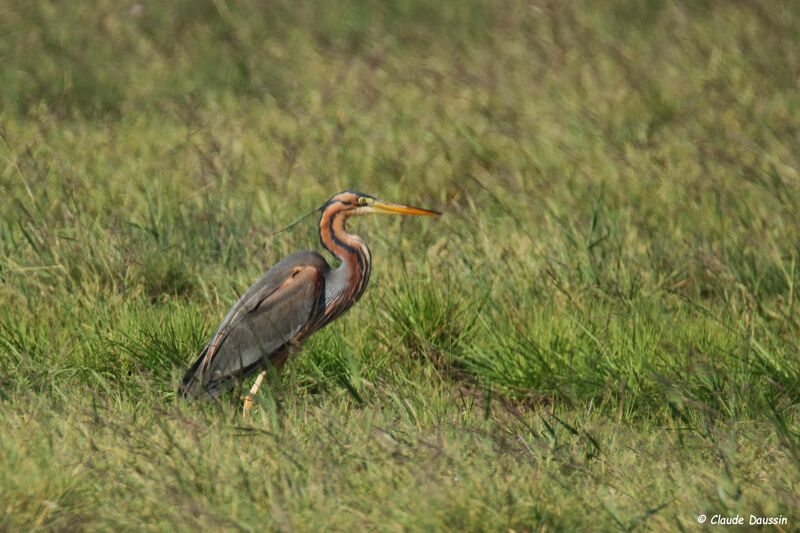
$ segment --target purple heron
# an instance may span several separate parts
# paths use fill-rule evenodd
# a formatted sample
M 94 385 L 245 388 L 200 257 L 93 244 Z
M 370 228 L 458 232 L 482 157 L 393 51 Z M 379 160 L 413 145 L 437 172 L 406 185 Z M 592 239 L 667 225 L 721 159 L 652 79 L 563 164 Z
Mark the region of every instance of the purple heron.
M 188 398 L 215 397 L 236 383 L 258 372 L 257 378 L 244 403 L 244 412 L 246 416 L 270 364 L 280 370 L 292 347 L 299 346 L 308 337 L 347 311 L 362 295 L 369 280 L 371 269 L 371 255 L 366 243 L 359 237 L 347 232 L 345 224 L 348 217 L 373 213 L 431 216 L 440 216 L 437 211 L 380 201 L 375 197 L 357 192 L 346 191 L 333 196 L 320 209 L 319 235 L 322 246 L 342 263 L 336 268 L 331 268 L 322 255 L 311 251 L 298 252 L 283 259 L 261 276 L 233 306 L 196 360 L 186 373 L 181 386 L 181 393 Z

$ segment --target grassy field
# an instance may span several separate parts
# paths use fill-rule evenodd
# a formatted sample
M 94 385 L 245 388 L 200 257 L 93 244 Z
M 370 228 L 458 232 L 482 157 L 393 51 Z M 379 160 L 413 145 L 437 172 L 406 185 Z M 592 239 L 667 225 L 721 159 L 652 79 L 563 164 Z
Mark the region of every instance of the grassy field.
M 698 514 L 785 516 L 775 532 L 800 529 L 800 64 L 800 5 L 790 2 L 756 2 L 360 1 L 69 2 L 0 0 L 0 508 L 0 530 L 505 531 L 696 530 Z M 272 233 L 346 188 L 445 211 L 440 221 L 371 217 L 351 225 L 371 246 L 374 262 L 371 286 L 353 311 L 313 337 L 261 395 L 251 418 L 242 420 L 236 394 L 210 404 L 187 404 L 174 395 L 180 377 L 234 301 L 263 270 L 293 250 L 320 249 L 314 219 L 271 237 Z

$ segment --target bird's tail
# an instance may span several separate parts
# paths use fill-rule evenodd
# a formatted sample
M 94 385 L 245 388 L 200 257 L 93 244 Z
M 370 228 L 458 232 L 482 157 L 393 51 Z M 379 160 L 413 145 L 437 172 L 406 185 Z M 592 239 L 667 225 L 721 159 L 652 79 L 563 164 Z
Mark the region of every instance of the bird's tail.
M 206 395 L 203 384 L 203 370 L 200 368 L 207 352 L 208 348 L 207 346 L 199 355 L 197 359 L 187 371 L 184 376 L 178 392 L 180 396 L 191 400 Z

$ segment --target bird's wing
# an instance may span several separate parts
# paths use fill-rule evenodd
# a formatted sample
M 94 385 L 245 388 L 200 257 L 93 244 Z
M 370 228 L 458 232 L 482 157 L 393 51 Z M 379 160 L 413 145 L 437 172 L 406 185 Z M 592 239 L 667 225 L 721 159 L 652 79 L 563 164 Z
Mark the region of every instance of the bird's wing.
M 284 349 L 306 325 L 314 319 L 324 306 L 325 275 L 330 268 L 322 256 L 313 252 L 301 252 L 290 256 L 279 262 L 250 287 L 229 312 L 203 351 L 184 377 L 182 389 L 186 396 L 208 395 L 215 396 L 231 384 L 234 378 L 242 378 L 258 369 L 263 368 L 273 355 Z

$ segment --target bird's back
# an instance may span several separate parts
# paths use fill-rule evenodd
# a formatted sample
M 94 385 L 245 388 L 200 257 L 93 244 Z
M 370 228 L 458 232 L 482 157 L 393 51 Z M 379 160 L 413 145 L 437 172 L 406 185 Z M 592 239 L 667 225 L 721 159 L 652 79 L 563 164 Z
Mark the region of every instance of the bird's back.
M 315 322 L 315 318 L 324 311 L 325 275 L 331 268 L 320 254 L 313 252 L 299 252 L 286 257 L 261 276 L 233 306 L 195 362 L 185 375 L 181 388 L 184 395 L 192 397 L 203 396 L 216 396 L 234 383 L 263 368 L 286 350 L 289 344 L 296 340 L 306 326 Z

